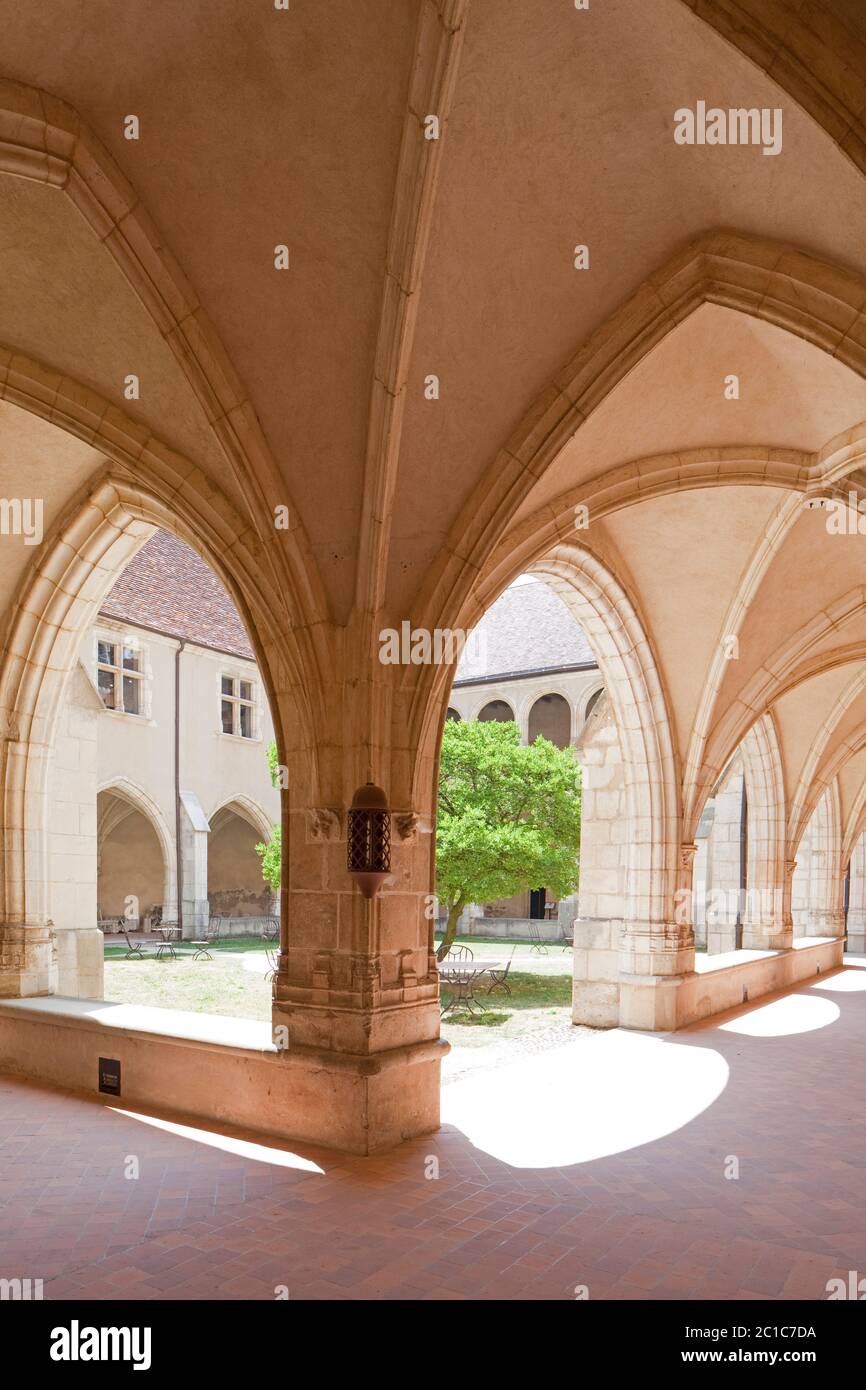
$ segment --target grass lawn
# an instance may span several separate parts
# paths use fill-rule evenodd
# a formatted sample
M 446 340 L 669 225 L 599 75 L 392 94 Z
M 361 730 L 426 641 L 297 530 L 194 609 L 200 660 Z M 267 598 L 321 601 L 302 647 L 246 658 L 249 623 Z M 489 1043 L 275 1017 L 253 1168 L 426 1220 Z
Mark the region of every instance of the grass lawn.
M 213 961 L 193 960 L 190 955 L 180 955 L 175 959 L 125 959 L 126 946 L 107 946 L 105 953 L 105 998 L 114 1002 L 137 1004 L 269 1021 L 271 1008 L 271 982 L 264 977 L 269 968 L 265 952 L 268 944 L 257 938 L 233 938 L 213 948 Z M 243 956 L 256 968 L 245 967 Z
M 443 1018 L 442 1035 L 452 1046 L 452 1055 L 446 1060 L 445 1073 L 453 1078 L 480 1065 L 496 1065 L 573 1040 L 576 1031 L 571 1024 L 571 954 L 551 945 L 546 955 L 530 951 L 530 943 L 483 941 L 473 938 L 459 943 L 469 945 L 476 961 L 490 959 L 507 960 L 516 945 L 509 978 L 511 997 L 500 991 L 479 994 L 489 1011 L 474 1015 L 462 1009 Z M 258 938 L 237 938 L 226 941 L 213 949 L 214 960 L 193 960 L 190 955 L 162 959 L 126 960 L 125 945 L 105 947 L 105 996 L 107 1000 L 269 1021 L 271 1008 L 271 983 L 265 976 L 268 970 L 267 945 Z

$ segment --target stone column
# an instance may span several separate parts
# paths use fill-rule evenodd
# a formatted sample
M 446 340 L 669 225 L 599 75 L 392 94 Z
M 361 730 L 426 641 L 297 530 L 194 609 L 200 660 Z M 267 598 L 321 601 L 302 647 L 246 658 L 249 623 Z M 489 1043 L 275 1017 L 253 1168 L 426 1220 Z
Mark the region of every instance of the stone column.
M 693 927 L 696 948 L 707 948 L 707 936 L 708 930 L 706 917 L 707 911 L 709 860 L 709 836 L 699 836 L 693 871 Z
M 812 882 L 812 897 L 809 915 L 804 935 L 808 937 L 842 937 L 845 933 L 845 918 L 843 904 L 844 887 L 838 847 L 823 837 L 824 842 L 819 847 L 813 847 L 812 860 L 813 869 Z
M 625 773 L 616 727 L 607 697 L 603 695 L 594 709 L 577 753 L 582 767 L 580 873 L 577 912 L 574 922 L 573 986 L 573 1022 L 596 1027 L 616 1027 L 620 1020 L 619 946 L 626 912 L 628 853 L 628 812 Z
M 706 891 L 706 937 L 708 954 L 726 953 L 736 949 L 741 880 L 741 832 L 743 777 L 741 772 L 730 776 L 723 790 L 715 795 L 715 814 L 709 840 Z
M 866 953 L 866 831 L 857 838 L 850 860 L 850 878 L 847 923 L 848 951 L 856 953 Z
M 0 921 L 0 998 L 32 997 L 56 993 L 58 976 L 55 932 L 48 911 L 43 798 L 51 752 L 46 745 L 20 739 L 16 728 L 0 744 L 5 801 L 3 808 L 3 840 L 2 917 Z M 25 844 L 30 852 L 25 860 Z
M 97 726 L 105 708 L 81 665 L 71 673 L 64 695 L 51 760 L 49 829 L 50 915 L 55 931 L 58 970 L 57 993 L 65 997 L 104 998 L 104 936 L 97 926 Z
M 742 943 L 744 949 L 759 950 L 787 950 L 792 948 L 794 933 L 792 910 L 794 879 L 797 860 L 784 860 L 776 872 L 780 873 L 780 881 L 771 887 L 767 876 L 761 876 L 751 883 L 747 894 Z
M 811 837 L 808 827 L 799 844 L 791 884 L 792 937 L 798 938 L 806 935 L 810 913 L 811 869 Z
M 283 776 L 283 947 L 274 987 L 273 1023 L 275 1044 L 286 1051 L 287 1064 L 303 1064 L 297 1095 L 299 1133 L 314 1132 L 322 1143 L 367 1154 L 439 1127 L 440 1060 L 447 1049 L 439 1040 L 439 979 L 434 950 L 435 839 L 432 813 L 436 769 L 433 757 L 416 779 L 409 775 L 414 763 L 409 749 L 351 748 L 352 726 L 362 733 L 372 719 L 347 681 L 347 706 L 338 705 L 339 687 L 323 692 L 319 711 L 326 724 L 313 758 L 306 747 L 290 748 Z M 347 815 L 355 788 L 373 780 L 385 790 L 391 807 L 391 876 L 375 899 L 366 900 L 347 870 Z M 409 717 L 402 708 L 394 714 L 395 738 L 407 736 Z M 417 808 L 406 804 L 414 782 L 426 791 L 427 803 Z M 298 735 L 298 720 L 283 722 Z
M 181 791 L 181 850 L 183 862 L 182 888 L 183 910 L 183 937 L 188 940 L 199 936 L 208 923 L 209 912 L 208 895 L 208 851 L 209 825 L 195 792 Z
M 680 845 L 677 862 L 677 880 L 672 904 L 660 893 L 649 894 L 649 905 L 658 916 L 625 922 L 620 949 L 620 1022 L 623 1027 L 654 1031 L 675 1029 L 681 1021 L 678 992 L 683 979 L 694 972 L 694 936 L 692 924 L 693 896 L 693 872 L 697 843 Z M 650 862 L 654 849 L 657 856 L 661 847 L 647 846 L 645 856 L 647 862 L 644 877 L 656 880 L 661 870 L 657 864 L 651 872 Z

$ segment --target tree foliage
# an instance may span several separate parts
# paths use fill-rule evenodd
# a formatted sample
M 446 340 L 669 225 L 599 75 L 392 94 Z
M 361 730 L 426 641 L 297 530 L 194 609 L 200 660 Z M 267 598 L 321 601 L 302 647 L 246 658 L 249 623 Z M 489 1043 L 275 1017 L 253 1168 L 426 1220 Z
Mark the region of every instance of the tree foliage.
M 540 735 L 530 747 L 521 745 L 516 723 L 446 721 L 441 752 L 437 836 L 437 894 L 448 906 L 448 925 L 439 955 L 445 954 L 454 937 L 458 915 L 468 903 L 490 901 L 542 886 L 561 898 L 577 888 L 580 833 L 580 769 L 570 749 L 560 750 Z
M 279 892 L 281 884 L 281 824 L 274 824 L 270 841 L 257 844 L 255 848 L 260 857 L 263 881 L 267 882 L 273 893 Z M 272 740 L 265 751 L 272 785 L 277 788 L 279 779 L 278 766 L 278 755 L 275 741 Z
M 279 892 L 281 884 L 281 828 L 280 824 L 274 824 L 271 839 L 266 843 L 262 842 L 256 845 L 256 852 L 260 855 L 261 862 L 262 878 L 267 882 L 273 893 Z

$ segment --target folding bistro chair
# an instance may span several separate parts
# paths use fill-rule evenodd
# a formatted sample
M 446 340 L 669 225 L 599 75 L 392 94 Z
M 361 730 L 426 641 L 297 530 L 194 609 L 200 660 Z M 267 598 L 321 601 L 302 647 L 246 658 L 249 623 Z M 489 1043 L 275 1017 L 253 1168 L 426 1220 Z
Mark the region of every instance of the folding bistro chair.
M 516 948 L 516 944 L 503 968 L 488 968 L 488 973 L 491 978 L 491 982 L 486 991 L 488 995 L 501 988 L 510 997 L 512 992 L 508 981 L 508 977 Z
M 531 950 L 540 954 L 548 954 L 548 947 L 546 942 L 541 936 L 537 921 L 530 919 L 529 926 L 529 932 L 531 943 Z

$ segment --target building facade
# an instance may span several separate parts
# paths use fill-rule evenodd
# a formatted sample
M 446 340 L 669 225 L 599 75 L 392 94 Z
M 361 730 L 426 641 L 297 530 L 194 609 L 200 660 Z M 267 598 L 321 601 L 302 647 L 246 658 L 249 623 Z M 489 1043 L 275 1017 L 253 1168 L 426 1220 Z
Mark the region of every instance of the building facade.
M 268 841 L 279 818 L 279 790 L 272 786 L 265 752 L 274 735 L 268 704 L 254 656 L 237 612 L 215 575 L 187 545 L 159 531 L 125 569 L 86 636 L 63 702 L 51 801 L 51 912 L 58 933 L 100 921 L 112 928 L 122 919 L 133 928 L 147 928 L 157 907 L 166 921 L 180 921 L 187 938 L 201 931 L 214 914 L 226 919 L 224 930 L 238 934 L 255 930 L 274 909 L 274 896 L 263 879 L 256 844 Z M 86 994 L 96 989 L 96 967 L 76 980 L 70 952 L 64 992 Z

